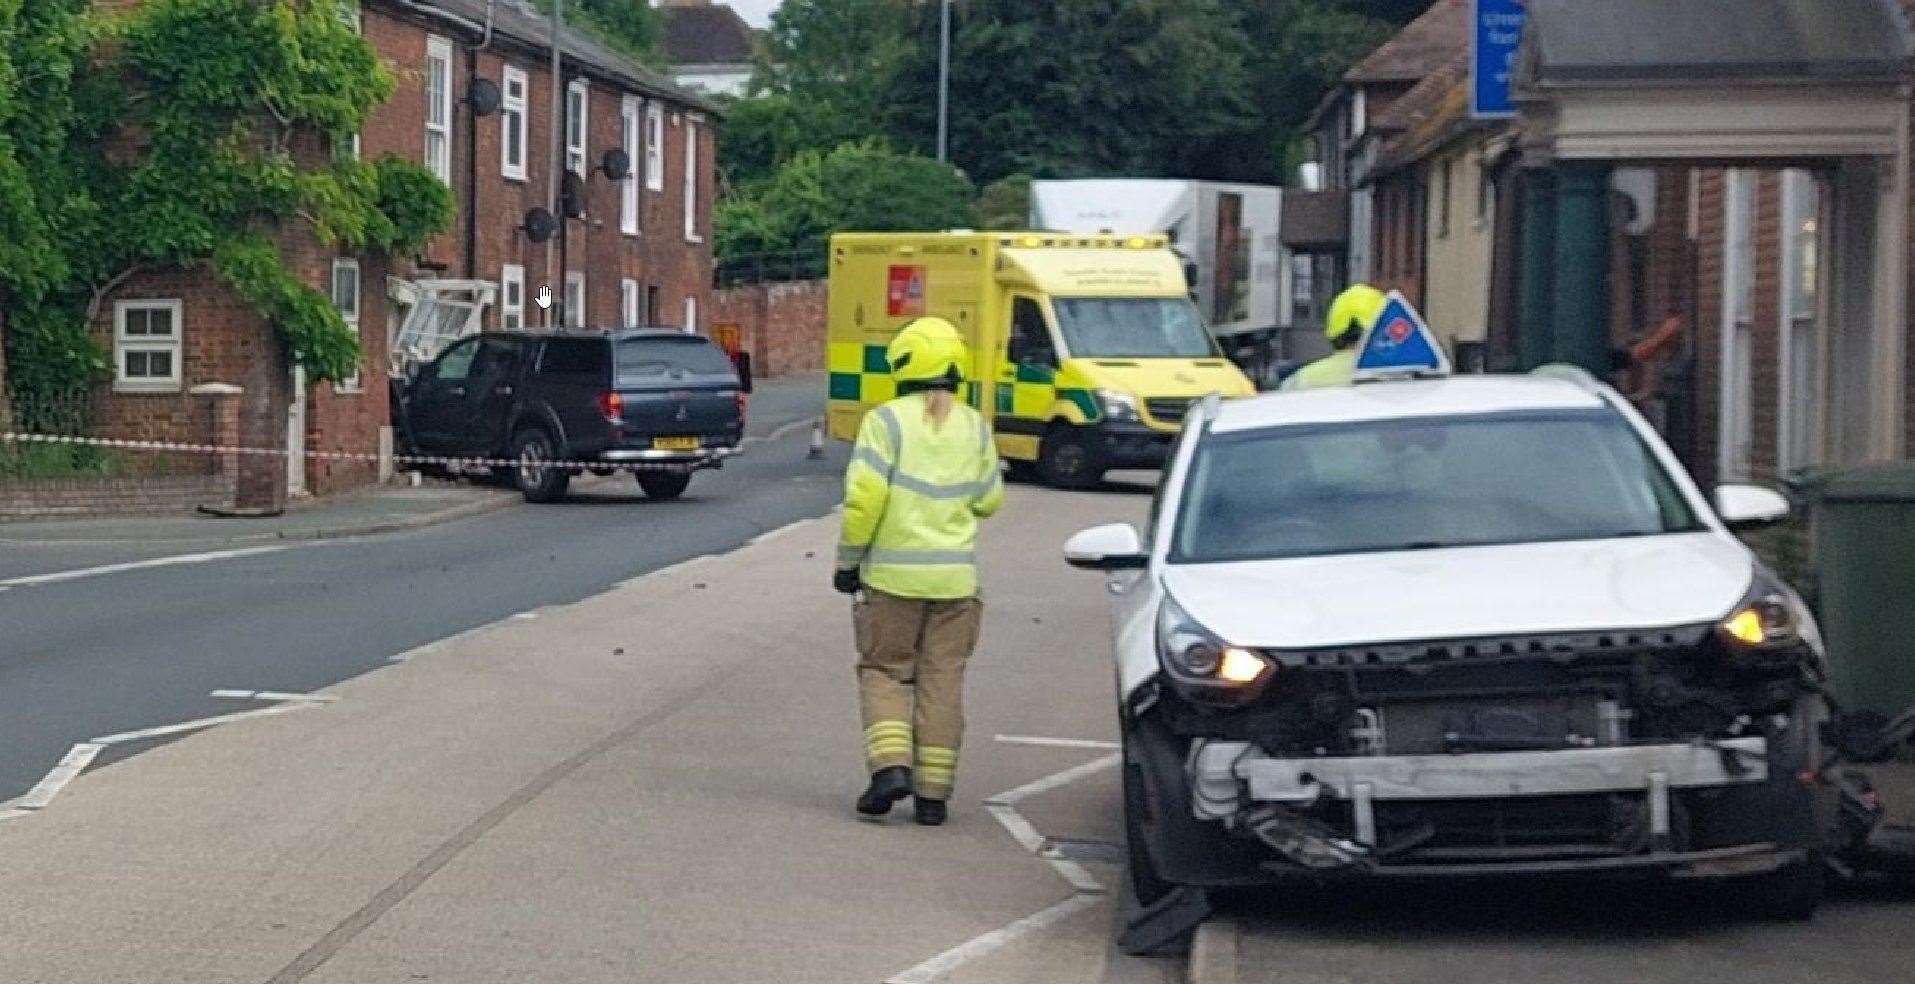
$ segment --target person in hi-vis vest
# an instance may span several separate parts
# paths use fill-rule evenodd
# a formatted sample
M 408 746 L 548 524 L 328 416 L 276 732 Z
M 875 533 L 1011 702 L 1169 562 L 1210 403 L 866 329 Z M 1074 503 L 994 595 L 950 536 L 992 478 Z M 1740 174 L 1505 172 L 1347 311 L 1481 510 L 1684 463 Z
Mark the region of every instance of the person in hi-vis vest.
M 961 696 L 965 668 L 977 641 L 982 610 L 974 555 L 977 523 L 998 510 L 1005 493 L 990 426 L 981 414 L 956 398 L 969 357 L 967 346 L 949 321 L 925 317 L 906 326 L 892 341 L 886 354 L 900 396 L 871 410 L 865 417 L 846 474 L 842 532 L 833 589 L 854 596 L 854 626 L 869 786 L 855 805 L 859 815 L 882 818 L 898 800 L 914 795 L 916 822 L 935 827 L 946 820 L 963 729 Z
M 1347 288 L 1332 303 L 1326 318 L 1325 333 L 1333 348 L 1332 354 L 1303 366 L 1283 382 L 1280 391 L 1290 391 L 1349 385 L 1352 381 L 1359 354 L 1357 347 L 1365 331 L 1378 319 L 1387 303 L 1387 296 L 1372 286 L 1359 283 Z

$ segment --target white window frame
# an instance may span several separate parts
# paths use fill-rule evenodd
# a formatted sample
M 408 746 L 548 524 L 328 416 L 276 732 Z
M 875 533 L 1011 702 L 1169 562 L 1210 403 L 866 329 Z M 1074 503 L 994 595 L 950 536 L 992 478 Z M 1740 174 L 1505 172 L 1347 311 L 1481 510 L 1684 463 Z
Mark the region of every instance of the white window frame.
M 443 182 L 450 183 L 452 137 L 452 54 L 450 40 L 437 36 L 428 36 L 424 88 L 426 101 L 423 161 L 426 168 Z M 433 90 L 435 73 L 443 75 L 436 98 Z M 439 121 L 434 123 L 435 114 Z
M 525 328 L 524 310 L 525 300 L 525 279 L 524 266 L 517 264 L 504 264 L 501 269 L 501 283 L 499 313 L 499 328 L 504 331 L 519 331 Z
M 178 299 L 134 299 L 116 302 L 114 309 L 114 390 L 120 392 L 177 392 L 183 385 L 183 302 Z M 169 313 L 173 330 L 169 339 L 157 341 L 151 335 L 131 336 L 126 333 L 128 313 L 135 311 L 152 311 L 163 310 Z M 162 352 L 170 355 L 170 374 L 165 377 L 143 376 L 130 379 L 126 373 L 126 356 L 130 354 Z
M 1724 244 L 1721 290 L 1717 449 L 1719 481 L 1747 480 L 1753 456 L 1754 344 L 1757 266 L 1755 224 L 1759 219 L 1760 203 L 1757 171 L 1729 168 L 1723 178 Z
M 527 108 L 529 91 L 528 75 L 525 71 L 511 65 L 505 65 L 502 72 L 501 87 L 502 98 L 500 126 L 501 140 L 501 176 L 507 180 L 523 181 L 527 179 L 527 165 L 529 145 Z M 512 161 L 514 147 L 512 121 L 517 121 L 517 164 Z M 512 95 L 516 86 L 517 96 Z
M 585 79 L 579 78 L 571 81 L 567 86 L 565 130 L 565 149 L 567 169 L 582 177 L 586 176 L 589 144 L 589 88 Z M 576 114 L 573 111 L 572 99 L 577 96 Z
M 639 139 L 640 135 L 640 115 L 638 98 L 627 94 L 621 101 L 621 137 L 622 147 L 633 169 L 640 167 Z M 640 218 L 638 177 L 634 174 L 629 174 L 621 183 L 621 231 L 627 235 L 638 235 L 640 231 Z
M 702 243 L 703 239 L 699 232 L 698 219 L 698 194 L 699 126 L 697 122 L 688 120 L 683 129 L 685 141 L 685 172 L 683 180 L 685 220 L 685 240 L 691 243 Z
M 353 334 L 363 342 L 361 330 L 361 311 L 363 304 L 363 281 L 359 261 L 352 258 L 335 258 L 331 267 L 328 293 L 335 307 Z M 334 382 L 334 391 L 339 394 L 354 395 L 363 392 L 363 371 L 361 366 L 355 366 L 355 371 L 345 378 Z M 343 270 L 351 270 L 353 282 L 353 304 L 350 310 L 340 304 L 339 277 Z
M 582 329 L 586 324 L 587 303 L 586 276 L 582 271 L 567 272 L 565 279 L 564 312 L 564 327 Z
M 645 159 L 646 184 L 649 191 L 662 193 L 665 188 L 665 134 L 664 113 L 662 105 L 655 101 L 647 103 L 646 116 Z
M 623 328 L 641 327 L 643 323 L 640 319 L 640 290 L 636 280 L 629 278 L 621 279 L 620 292 L 620 302 Z
M 364 17 L 359 0 L 338 0 L 337 15 L 342 23 L 357 34 L 363 35 L 363 21 Z M 361 156 L 361 137 L 359 132 L 352 132 L 339 150 L 348 160 L 359 160 Z
M 1355 88 L 1352 97 L 1350 109 L 1350 138 L 1354 140 L 1363 136 L 1367 129 L 1367 106 L 1366 91 L 1360 86 Z
M 698 334 L 698 319 L 699 313 L 697 296 L 689 295 L 685 298 L 684 311 L 684 322 L 683 331 L 687 334 Z

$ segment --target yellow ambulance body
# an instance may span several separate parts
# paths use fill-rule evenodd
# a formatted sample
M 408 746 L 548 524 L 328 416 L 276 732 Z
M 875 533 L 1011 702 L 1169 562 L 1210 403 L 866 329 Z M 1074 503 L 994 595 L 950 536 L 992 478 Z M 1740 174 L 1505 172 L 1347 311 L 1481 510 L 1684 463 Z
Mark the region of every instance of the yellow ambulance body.
M 1255 393 L 1252 383 L 1222 355 L 1188 295 L 1183 267 L 1163 236 L 1065 236 L 1053 234 L 951 232 L 947 233 L 839 234 L 831 240 L 828 307 L 829 431 L 836 439 L 853 440 L 866 410 L 895 396 L 884 352 L 895 332 L 917 317 L 939 316 L 955 325 L 971 345 L 973 360 L 961 396 L 992 420 L 998 450 L 1014 467 L 1066 487 L 1095 483 L 1108 468 L 1160 467 L 1191 403 L 1213 391 L 1230 398 Z

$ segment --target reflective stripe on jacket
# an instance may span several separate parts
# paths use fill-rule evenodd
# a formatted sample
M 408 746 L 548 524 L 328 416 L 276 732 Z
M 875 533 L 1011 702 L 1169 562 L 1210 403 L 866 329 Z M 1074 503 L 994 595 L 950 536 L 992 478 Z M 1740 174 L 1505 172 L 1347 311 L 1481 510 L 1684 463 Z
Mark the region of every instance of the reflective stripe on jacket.
M 1325 357 L 1307 364 L 1288 377 L 1280 387 L 1280 391 L 1293 391 L 1351 385 L 1358 356 L 1357 350 L 1352 348 L 1334 352 Z
M 860 566 L 864 585 L 897 597 L 931 600 L 953 600 L 976 596 L 975 540 L 978 519 L 992 515 L 1003 502 L 1003 486 L 989 425 L 975 409 L 956 402 L 942 427 L 933 427 L 923 394 L 911 394 L 875 408 L 864 418 L 846 475 L 843 528 L 837 564 L 842 568 Z

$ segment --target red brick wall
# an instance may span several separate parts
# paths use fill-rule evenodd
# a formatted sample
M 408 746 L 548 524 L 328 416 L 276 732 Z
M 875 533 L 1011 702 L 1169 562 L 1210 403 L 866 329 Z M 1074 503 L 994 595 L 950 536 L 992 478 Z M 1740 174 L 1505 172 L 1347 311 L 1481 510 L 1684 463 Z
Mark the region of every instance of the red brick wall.
M 1725 257 L 1724 231 L 1725 175 L 1720 168 L 1702 170 L 1697 187 L 1698 240 L 1697 244 L 1696 285 L 1697 300 L 1695 398 L 1697 410 L 1697 449 L 1693 466 L 1698 480 L 1706 486 L 1714 483 L 1719 457 L 1722 286 Z
M 827 285 L 823 280 L 746 286 L 715 292 L 712 325 L 734 325 L 739 331 L 740 344 L 751 354 L 754 376 L 764 378 L 825 370 L 827 319 Z
M 189 512 L 204 504 L 219 503 L 228 492 L 225 483 L 216 476 L 193 477 L 0 483 L 0 520 L 62 518 L 93 515 L 141 513 L 161 514 Z
M 1372 285 L 1383 291 L 1400 290 L 1412 304 L 1420 307 L 1424 304 L 1423 287 L 1426 214 L 1421 190 L 1412 172 L 1403 171 L 1377 184 L 1375 194 L 1373 241 Z

